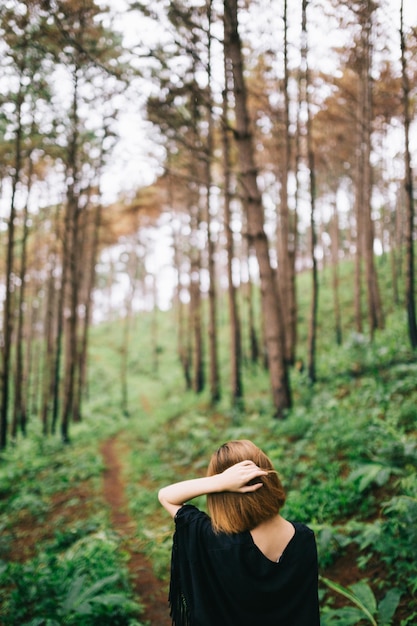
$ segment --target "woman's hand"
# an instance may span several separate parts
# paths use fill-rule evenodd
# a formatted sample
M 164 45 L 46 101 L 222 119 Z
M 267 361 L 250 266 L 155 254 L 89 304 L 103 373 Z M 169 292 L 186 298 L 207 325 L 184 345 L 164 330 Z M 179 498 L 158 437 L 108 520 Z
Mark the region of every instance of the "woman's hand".
M 160 502 L 169 513 L 174 517 L 179 508 L 186 502 L 198 496 L 210 493 L 222 492 L 227 491 L 232 492 L 245 493 L 252 492 L 263 486 L 261 481 L 251 484 L 247 484 L 261 476 L 268 474 L 268 472 L 259 468 L 254 462 L 247 460 L 238 463 L 230 467 L 220 474 L 206 477 L 183 481 L 169 485 L 160 490 L 158 496 Z
M 246 493 L 254 491 L 262 487 L 263 484 L 260 480 L 250 485 L 249 483 L 255 479 L 268 474 L 268 472 L 259 468 L 253 461 L 245 460 L 230 467 L 217 476 L 220 483 L 220 487 L 219 491 L 226 491 L 242 493 Z

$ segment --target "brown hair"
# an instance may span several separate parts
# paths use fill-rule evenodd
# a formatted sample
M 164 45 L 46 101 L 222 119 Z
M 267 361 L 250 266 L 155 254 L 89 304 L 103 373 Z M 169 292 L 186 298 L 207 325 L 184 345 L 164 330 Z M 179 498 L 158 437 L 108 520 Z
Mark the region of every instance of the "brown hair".
M 210 476 L 221 473 L 233 464 L 246 460 L 251 460 L 262 469 L 268 471 L 268 474 L 255 479 L 255 482 L 262 482 L 263 486 L 252 492 L 246 493 L 224 492 L 207 494 L 207 506 L 215 532 L 225 532 L 231 534 L 253 529 L 261 523 L 276 516 L 285 502 L 286 496 L 284 489 L 270 459 L 262 450 L 249 440 L 237 440 L 223 444 L 212 456 L 208 468 L 207 475 Z

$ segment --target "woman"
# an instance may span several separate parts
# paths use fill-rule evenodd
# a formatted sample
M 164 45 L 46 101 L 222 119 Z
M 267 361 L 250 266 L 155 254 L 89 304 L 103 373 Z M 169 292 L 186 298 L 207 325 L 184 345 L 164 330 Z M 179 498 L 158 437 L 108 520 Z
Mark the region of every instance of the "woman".
M 269 458 L 252 441 L 240 440 L 224 444 L 212 456 L 206 477 L 182 481 L 162 488 L 159 493 L 159 501 L 175 520 L 176 526 L 173 543 L 171 570 L 170 597 L 171 614 L 174 626 L 316 626 L 320 624 L 317 587 L 318 583 L 317 552 L 313 532 L 303 524 L 285 520 L 279 513 L 285 501 L 285 492 Z M 193 506 L 185 503 L 200 495 L 206 495 L 210 517 Z

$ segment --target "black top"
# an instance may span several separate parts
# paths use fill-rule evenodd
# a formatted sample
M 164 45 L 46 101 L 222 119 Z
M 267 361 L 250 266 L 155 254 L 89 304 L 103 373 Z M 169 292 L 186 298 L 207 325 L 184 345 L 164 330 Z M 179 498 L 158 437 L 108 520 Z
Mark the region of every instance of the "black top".
M 293 523 L 296 532 L 285 549 L 278 563 L 269 560 L 255 544 L 249 531 L 236 534 L 214 533 L 209 516 L 192 505 L 183 505 L 177 513 L 172 555 L 170 596 L 171 614 L 174 626 L 319 626 L 317 550 L 313 531 L 301 523 Z

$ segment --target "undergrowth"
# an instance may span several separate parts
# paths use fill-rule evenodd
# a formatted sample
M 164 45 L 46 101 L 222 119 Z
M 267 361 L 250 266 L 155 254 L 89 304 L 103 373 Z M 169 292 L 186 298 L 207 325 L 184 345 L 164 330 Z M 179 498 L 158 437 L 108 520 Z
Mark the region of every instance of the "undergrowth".
M 121 549 L 120 539 L 113 533 L 100 496 L 103 461 L 99 453 L 97 436 L 84 424 L 74 429 L 72 444 L 64 446 L 57 438 L 46 439 L 37 434 L 35 426 L 31 437 L 8 449 L 3 455 L 0 464 L 0 622 L 4 626 L 142 626 L 137 618 L 141 611 L 141 605 L 133 598 L 126 563 L 127 557 Z M 56 515 L 56 498 L 65 500 L 65 509 Z M 108 433 L 114 432 L 114 426 L 108 428 Z
M 153 562 L 156 574 L 167 582 L 173 529 L 171 520 L 157 502 L 158 487 L 176 480 L 205 474 L 210 454 L 226 440 L 249 437 L 270 455 L 289 493 L 283 515 L 310 525 L 316 532 L 321 574 L 320 592 L 323 626 L 350 626 L 369 623 L 381 626 L 411 626 L 417 622 L 417 574 L 415 564 L 417 549 L 417 363 L 406 342 L 402 312 L 389 317 L 386 330 L 376 335 L 373 342 L 358 334 L 346 336 L 342 346 L 335 347 L 328 336 L 322 336 L 317 366 L 318 382 L 312 387 L 303 370 L 290 372 L 294 404 L 284 420 L 274 420 L 267 373 L 261 366 L 246 363 L 244 371 L 245 405 L 231 409 L 226 388 L 218 405 L 211 408 L 207 392 L 197 395 L 185 390 L 173 347 L 173 327 L 168 321 L 161 330 L 158 369 L 148 361 L 150 333 L 138 324 L 132 346 L 128 385 L 129 413 L 121 415 L 120 343 L 121 327 L 104 325 L 94 330 L 91 357 L 89 397 L 84 406 L 84 422 L 72 427 L 72 444 L 64 447 L 56 439 L 42 439 L 35 423 L 30 423 L 30 437 L 7 450 L 0 461 L 0 619 L 6 626 L 16 623 L 34 626 L 64 624 L 85 626 L 137 624 L 138 607 L 132 598 L 123 550 L 111 530 L 108 517 L 99 497 L 103 464 L 98 450 L 100 441 L 118 432 L 130 454 L 123 459 L 130 513 L 137 522 L 137 537 Z M 80 520 L 52 518 L 54 497 L 86 483 L 101 503 Z M 29 519 L 51 527 L 30 557 L 15 559 L 12 550 L 21 528 Z M 224 343 L 221 359 L 227 365 Z M 343 560 L 344 570 L 336 568 Z M 197 503 L 206 506 L 203 497 Z
M 158 507 L 156 495 L 159 487 L 172 481 L 204 474 L 211 452 L 228 439 L 248 438 L 264 449 L 274 462 L 289 493 L 283 515 L 309 524 L 316 531 L 321 577 L 322 625 L 351 626 L 368 622 L 383 625 L 411 626 L 417 619 L 417 575 L 414 556 L 417 552 L 417 501 L 417 439 L 416 435 L 417 365 L 407 346 L 398 344 L 398 326 L 394 320 L 391 326 L 372 343 L 356 336 L 342 348 L 328 353 L 318 383 L 312 388 L 303 373 L 293 373 L 292 381 L 296 402 L 286 419 L 279 421 L 272 419 L 273 411 L 267 396 L 249 389 L 246 409 L 238 413 L 221 404 L 212 410 L 203 396 L 190 407 L 185 393 L 184 410 L 169 417 L 168 407 L 163 407 L 168 420 L 164 427 L 155 429 L 145 441 L 141 435 L 141 421 L 132 422 L 126 437 L 133 451 L 126 464 L 131 512 L 138 521 L 138 531 L 159 575 L 167 579 L 169 569 L 172 523 Z M 353 554 L 345 580 L 331 580 L 325 576 L 343 555 Z M 380 577 L 374 578 L 373 562 L 381 562 Z M 198 504 L 205 507 L 204 498 Z M 263 372 L 258 371 L 255 381 Z

